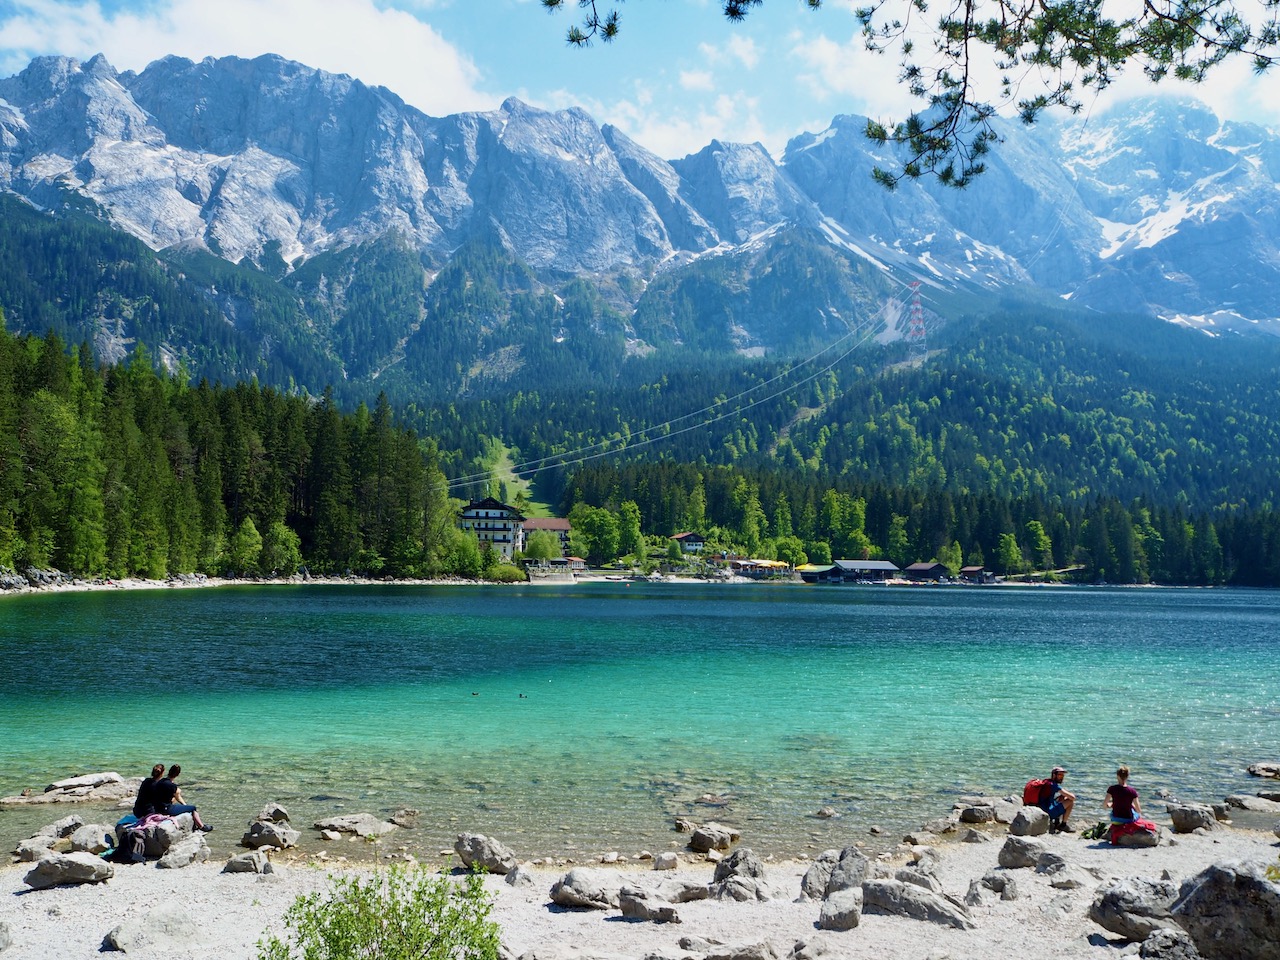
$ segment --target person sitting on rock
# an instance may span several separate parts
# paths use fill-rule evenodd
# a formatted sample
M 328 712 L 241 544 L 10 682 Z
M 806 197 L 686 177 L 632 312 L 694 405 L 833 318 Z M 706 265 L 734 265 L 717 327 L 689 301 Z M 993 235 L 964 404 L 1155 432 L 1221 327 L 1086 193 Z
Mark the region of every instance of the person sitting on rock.
M 197 810 L 196 806 L 184 803 L 180 788 L 174 782 L 181 772 L 181 765 L 173 764 L 169 769 L 167 776 L 156 783 L 153 788 L 153 793 L 156 812 L 171 816 L 177 816 L 183 813 L 191 813 L 196 829 L 206 833 L 212 831 L 213 827 L 202 822 Z
M 140 820 L 156 812 L 155 808 L 154 789 L 156 783 L 164 777 L 165 769 L 163 763 L 153 765 L 150 776 L 142 781 L 132 811 L 133 816 Z
M 1126 784 L 1131 770 L 1126 766 L 1121 766 L 1116 771 L 1117 783 L 1107 788 L 1104 806 L 1111 809 L 1111 823 L 1132 823 L 1139 819 L 1141 813 L 1137 790 Z
M 1051 772 L 1050 782 L 1043 789 L 1039 804 L 1050 816 L 1050 832 L 1075 832 L 1069 821 L 1075 800 L 1075 795 L 1061 786 L 1067 772 L 1062 766 L 1055 766 Z

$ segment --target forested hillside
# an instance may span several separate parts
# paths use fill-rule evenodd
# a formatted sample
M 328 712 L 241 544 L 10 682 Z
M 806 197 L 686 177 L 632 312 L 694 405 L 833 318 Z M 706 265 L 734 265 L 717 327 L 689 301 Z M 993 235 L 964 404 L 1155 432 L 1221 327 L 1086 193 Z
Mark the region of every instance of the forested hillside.
M 0 567 L 52 566 L 78 575 L 159 577 L 196 571 L 214 574 L 290 573 L 305 564 L 313 570 L 406 576 L 479 573 L 493 561 L 454 527 L 458 502 L 451 500 L 441 462 L 450 459 L 452 474 L 478 466 L 456 451 L 448 458 L 395 414 L 385 397 L 344 413 L 330 395 L 315 400 L 247 382 L 225 387 L 158 372 L 144 349 L 124 365 L 99 368 L 89 351 L 67 350 L 57 335 L 16 337 L 0 329 Z M 1280 518 L 1268 507 L 1201 510 L 1149 499 L 1009 497 L 991 490 L 955 492 L 936 487 L 822 475 L 816 468 L 784 468 L 759 451 L 737 464 L 712 465 L 705 456 L 680 463 L 668 451 L 666 460 L 624 462 L 585 458 L 560 472 L 559 507 L 575 521 L 575 546 L 600 563 L 631 552 L 627 562 L 641 564 L 676 531 L 699 529 L 716 549 L 800 563 L 842 557 L 886 557 L 899 564 L 935 558 L 954 568 L 973 562 L 1005 574 L 1078 567 L 1073 576 L 1113 582 L 1280 585 Z M 515 422 L 524 405 L 513 401 L 506 409 Z M 621 532 L 638 528 L 648 546 Z M 740 426 L 701 426 L 737 434 Z

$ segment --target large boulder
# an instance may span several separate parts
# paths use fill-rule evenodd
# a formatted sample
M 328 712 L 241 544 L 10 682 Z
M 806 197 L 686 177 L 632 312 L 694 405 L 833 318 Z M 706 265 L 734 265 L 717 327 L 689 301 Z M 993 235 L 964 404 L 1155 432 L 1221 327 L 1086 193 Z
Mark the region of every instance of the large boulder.
M 1162 828 L 1156 824 L 1155 829 L 1136 829 L 1119 833 L 1115 840 L 1115 846 L 1131 848 L 1148 848 L 1158 846 L 1162 838 Z
M 998 896 L 1000 900 L 1011 901 L 1019 898 L 1019 892 L 1014 877 L 998 870 L 990 870 L 982 878 L 972 880 L 965 898 L 966 905 L 971 906 L 981 905 L 993 900 Z
M 1040 856 L 1046 852 L 1045 846 L 1038 841 L 1012 835 L 1006 839 L 998 854 L 998 865 L 1010 869 L 1034 867 L 1038 863 Z
M 157 862 L 156 867 L 163 869 L 178 869 L 199 862 L 204 862 L 208 860 L 210 852 L 203 833 L 195 833 L 172 845 Z
M 619 905 L 620 884 L 615 881 L 608 881 L 598 872 L 585 868 L 575 868 L 566 874 L 551 887 L 551 900 L 558 905 L 569 908 L 606 910 Z
M 697 827 L 693 830 L 688 844 L 689 848 L 696 852 L 705 853 L 712 851 L 725 851 L 741 838 L 740 832 L 717 822 L 708 822 Z
M 116 772 L 103 772 L 63 779 L 48 785 L 43 792 L 26 791 L 20 795 L 0 798 L 0 806 L 13 805 L 32 805 L 56 803 L 75 803 L 82 802 L 111 803 L 133 798 L 141 782 L 141 778 L 124 779 Z
M 681 923 L 680 918 L 671 904 L 664 901 L 653 892 L 634 885 L 626 885 L 619 889 L 619 906 L 623 916 L 629 919 L 640 920 L 658 923 Z
M 334 831 L 340 833 L 350 833 L 363 838 L 374 838 L 391 832 L 397 829 L 394 824 L 384 821 L 369 813 L 359 813 L 331 817 L 316 821 L 313 828 L 323 831 Z
M 1011 835 L 1020 837 L 1044 835 L 1048 833 L 1050 825 L 1050 817 L 1046 811 L 1037 806 L 1021 806 L 1010 824 L 1009 831 Z
M 463 833 L 458 836 L 454 845 L 455 851 L 468 869 L 475 869 L 479 867 L 490 873 L 505 875 L 517 867 L 517 861 L 514 853 L 498 840 L 484 835 L 472 833 Z
M 1280 802 L 1259 796 L 1239 795 L 1233 795 L 1225 798 L 1226 804 L 1230 807 L 1258 813 L 1275 813 L 1280 812 Z
M 101 824 L 86 824 L 76 829 L 71 836 L 71 850 L 86 852 L 98 855 L 115 848 L 116 844 L 114 826 Z
M 54 853 L 36 862 L 35 866 L 24 878 L 24 883 L 35 889 L 45 889 L 57 886 L 104 882 L 114 876 L 114 869 L 110 863 L 95 855 L 85 852 L 75 852 L 67 854 Z
M 870 874 L 871 863 L 859 848 L 851 846 L 843 849 L 840 853 L 839 858 L 831 871 L 824 896 L 829 896 L 838 890 L 860 888 Z
M 1166 805 L 1166 810 L 1171 818 L 1174 833 L 1191 833 L 1198 829 L 1209 830 L 1219 829 L 1219 823 L 1212 807 L 1208 804 L 1190 803 L 1175 804 L 1171 803 Z
M 1183 883 L 1171 912 L 1177 923 L 1187 931 L 1205 960 L 1276 960 L 1280 955 L 1280 885 L 1267 880 L 1264 863 L 1233 861 L 1213 865 Z
M 763 879 L 765 875 L 764 863 L 748 848 L 743 848 L 734 852 L 717 864 L 714 871 L 713 882 L 719 882 L 734 876 L 744 876 L 759 879 Z
M 864 882 L 863 887 L 864 912 L 902 916 L 966 930 L 976 927 L 965 908 L 944 897 L 917 886 L 890 879 L 875 879 Z
M 274 873 L 274 868 L 265 850 L 256 850 L 232 856 L 223 867 L 223 873 L 241 873 L 270 874 Z
M 1187 933 L 1179 928 L 1163 928 L 1152 933 L 1141 943 L 1138 954 L 1141 960 L 1203 960 L 1190 937 Z
M 801 882 L 801 897 L 813 900 L 821 900 L 825 897 L 832 872 L 840 857 L 840 850 L 830 849 L 821 853 L 810 865 L 803 876 Z M 860 888 L 861 881 L 856 885 Z
M 12 855 L 20 862 L 34 862 L 50 854 L 58 838 L 46 835 L 39 835 L 19 841 Z
M 1280 761 L 1275 762 L 1261 762 L 1250 765 L 1247 769 L 1249 773 L 1256 776 L 1272 778 L 1280 778 Z
M 301 837 L 301 832 L 290 827 L 287 820 L 277 821 L 260 819 L 249 824 L 246 832 L 241 839 L 241 845 L 255 850 L 264 847 L 271 847 L 282 849 L 293 847 Z
M 131 916 L 108 933 L 104 939 L 103 950 L 122 951 L 129 954 L 152 953 L 158 956 L 188 953 L 193 947 L 203 946 L 203 939 L 197 923 L 184 906 L 170 901 Z
M 819 929 L 841 931 L 852 929 L 858 926 L 864 903 L 864 895 L 861 888 L 851 888 L 836 891 L 824 900 L 821 907 L 817 925 Z
M 1174 925 L 1171 908 L 1178 895 L 1178 886 L 1170 881 L 1145 878 L 1124 878 L 1100 887 L 1088 912 L 1090 918 L 1108 931 L 1130 941 L 1143 941 L 1156 930 Z

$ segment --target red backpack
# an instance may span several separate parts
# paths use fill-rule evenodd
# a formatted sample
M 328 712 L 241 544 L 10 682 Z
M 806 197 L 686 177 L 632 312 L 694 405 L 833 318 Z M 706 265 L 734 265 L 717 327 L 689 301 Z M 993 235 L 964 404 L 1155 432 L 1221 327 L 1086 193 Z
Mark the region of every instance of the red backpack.
M 1027 806 L 1039 806 L 1052 780 L 1047 778 L 1036 778 L 1028 781 L 1024 787 L 1023 796 L 1023 804 Z

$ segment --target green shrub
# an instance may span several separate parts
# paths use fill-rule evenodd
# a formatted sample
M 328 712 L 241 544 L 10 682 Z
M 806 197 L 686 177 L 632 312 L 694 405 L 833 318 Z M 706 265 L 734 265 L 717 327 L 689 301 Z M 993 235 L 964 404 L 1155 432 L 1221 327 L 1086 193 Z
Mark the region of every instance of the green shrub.
M 528 578 L 521 569 L 511 564 L 502 563 L 494 566 L 483 574 L 483 579 L 490 582 L 501 583 L 525 582 Z
M 409 870 L 396 866 L 363 878 L 330 877 L 329 892 L 299 896 L 283 917 L 287 933 L 284 940 L 274 935 L 259 942 L 258 960 L 474 960 L 497 960 L 499 953 L 499 926 L 490 919 L 493 898 L 485 891 L 481 875 L 471 874 L 460 882 L 419 867 Z

